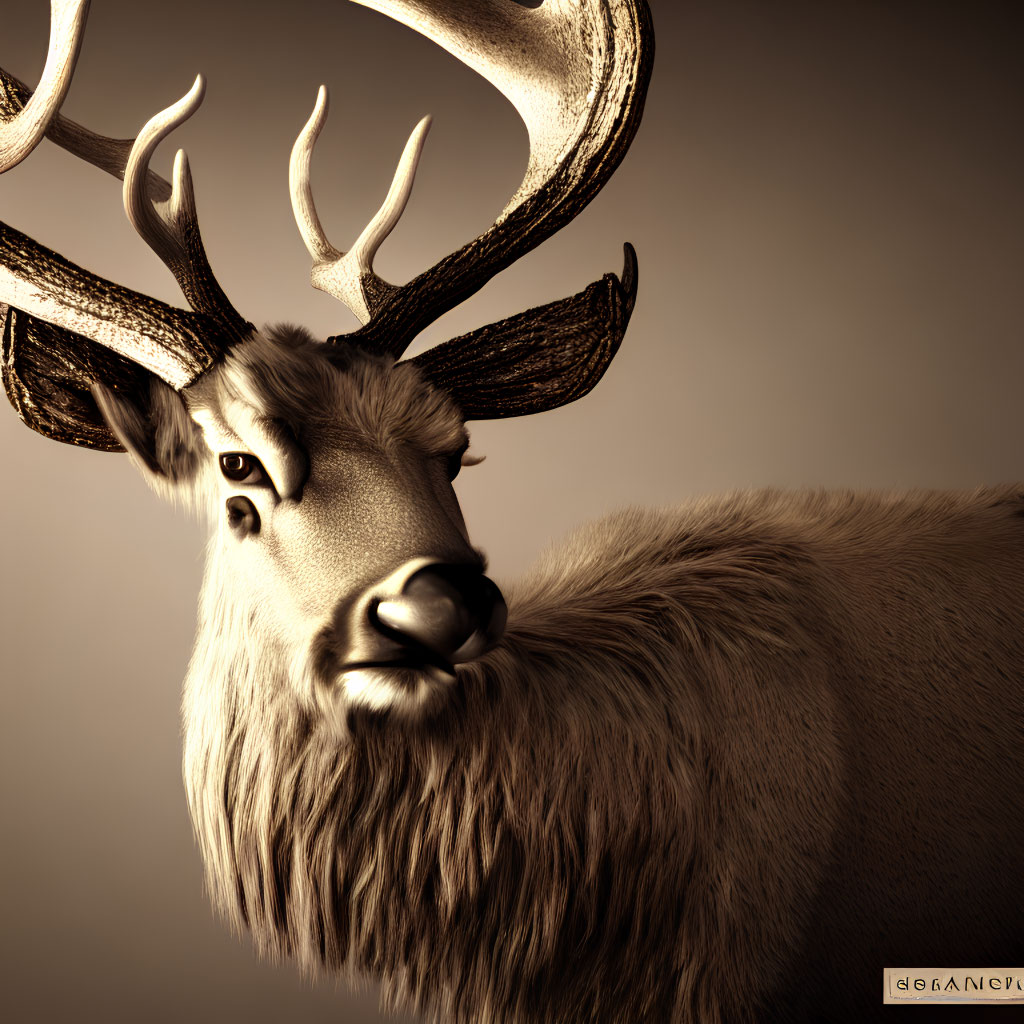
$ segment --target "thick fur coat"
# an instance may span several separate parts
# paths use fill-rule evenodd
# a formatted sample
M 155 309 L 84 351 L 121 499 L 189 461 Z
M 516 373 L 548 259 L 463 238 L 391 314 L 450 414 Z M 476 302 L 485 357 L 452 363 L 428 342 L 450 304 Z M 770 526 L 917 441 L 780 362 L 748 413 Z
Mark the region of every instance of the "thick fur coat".
M 381 978 L 389 1001 L 464 1024 L 865 1020 L 879 1013 L 882 966 L 1020 963 L 1024 957 L 1024 820 L 1014 807 L 1024 782 L 1024 497 L 1018 489 L 994 488 L 967 494 L 748 493 L 664 513 L 629 511 L 582 530 L 507 592 L 511 622 L 501 647 L 461 671 L 452 699 L 418 722 L 353 710 L 343 737 L 296 701 L 286 661 L 252 629 L 253 611 L 212 565 L 185 700 L 186 784 L 216 904 L 269 955 Z

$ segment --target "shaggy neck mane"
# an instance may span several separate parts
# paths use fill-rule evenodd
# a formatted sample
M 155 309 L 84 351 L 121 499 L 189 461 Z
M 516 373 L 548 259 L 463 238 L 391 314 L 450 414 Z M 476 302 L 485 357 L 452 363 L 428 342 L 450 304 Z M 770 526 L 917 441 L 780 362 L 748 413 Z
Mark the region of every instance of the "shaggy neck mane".
M 695 835 L 717 831 L 708 796 L 714 780 L 693 777 L 693 766 L 705 766 L 705 701 L 709 662 L 728 678 L 730 651 L 742 658 L 749 644 L 777 643 L 784 595 L 769 562 L 790 554 L 756 547 L 726 556 L 695 543 L 673 520 L 632 512 L 586 531 L 516 589 L 508 590 L 511 623 L 502 646 L 460 673 L 451 701 L 432 719 L 416 723 L 365 713 L 352 714 L 344 739 L 297 699 L 285 651 L 274 652 L 228 584 L 206 591 L 202 613 L 206 627 L 191 667 L 185 698 L 186 786 L 214 900 L 239 928 L 248 927 L 265 955 L 295 957 L 307 968 L 364 972 L 385 980 L 385 997 L 408 1006 L 441 1008 L 457 1021 L 533 1020 L 667 1020 L 683 996 L 718 1019 L 709 995 L 715 979 L 685 976 L 694 969 L 683 958 L 667 972 L 663 951 L 721 942 L 729 927 L 703 920 L 692 886 L 730 887 L 731 881 L 713 877 L 713 853 L 697 846 Z M 698 615 L 712 576 L 721 602 L 710 623 Z M 775 966 L 765 962 L 750 969 L 765 975 Z M 742 620 L 720 609 L 744 609 Z M 742 951 L 721 949 L 723 961 Z

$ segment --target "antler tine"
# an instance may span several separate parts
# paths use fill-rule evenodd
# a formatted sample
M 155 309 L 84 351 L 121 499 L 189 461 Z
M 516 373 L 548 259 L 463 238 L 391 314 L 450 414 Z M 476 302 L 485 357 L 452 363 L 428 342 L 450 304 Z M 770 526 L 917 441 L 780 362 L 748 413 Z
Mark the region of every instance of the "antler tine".
M 327 87 L 320 85 L 313 112 L 296 139 L 290 154 L 289 169 L 289 188 L 293 212 L 302 239 L 315 264 L 330 262 L 339 258 L 342 254 L 330 244 L 324 232 L 315 208 L 310 181 L 311 158 L 315 144 L 325 124 L 329 101 Z
M 202 241 L 197 217 L 192 179 L 186 153 L 181 149 L 176 154 L 170 198 L 158 208 L 150 193 L 149 162 L 158 145 L 197 111 L 205 96 L 205 82 L 202 75 L 198 75 L 191 89 L 183 98 L 150 118 L 140 132 L 129 154 L 124 171 L 123 200 L 126 214 L 136 230 L 172 272 L 192 308 L 237 326 L 246 323 L 231 305 L 212 272 Z
M 388 193 L 382 205 L 347 253 L 337 250 L 327 239 L 315 208 L 310 181 L 311 157 L 316 142 L 325 123 L 328 109 L 327 88 L 321 84 L 312 114 L 297 138 L 292 150 L 289 166 L 289 184 L 294 216 L 302 238 L 313 260 L 311 279 L 315 287 L 339 299 L 365 324 L 371 319 L 371 305 L 398 290 L 373 273 L 372 264 L 379 247 L 397 225 L 410 197 L 420 156 L 431 122 L 429 115 L 419 122 L 407 142 Z
M 195 221 L 194 194 L 186 157 L 183 150 L 179 150 L 176 156 L 172 189 L 164 211 L 159 212 L 147 195 L 146 180 L 150 160 L 159 143 L 194 114 L 205 97 L 205 80 L 199 74 L 188 93 L 180 100 L 150 118 L 140 131 L 126 161 L 122 193 L 125 212 L 136 231 L 165 263 L 181 258 L 181 217 Z
M 396 291 L 395 287 L 384 282 L 372 272 L 372 262 L 380 246 L 395 228 L 405 209 L 411 194 L 419 161 L 432 120 L 428 114 L 418 122 L 407 141 L 388 192 L 382 205 L 357 239 L 348 255 L 363 277 L 370 277 L 391 292 Z
M 46 138 L 75 156 L 122 180 L 128 159 L 136 139 L 115 139 L 93 132 L 76 122 L 57 113 L 51 120 L 45 131 Z M 24 82 L 0 68 L 0 134 L 7 130 L 4 121 L 15 120 L 34 94 Z M 148 177 L 148 192 L 153 201 L 166 201 L 170 196 L 171 186 L 165 179 L 150 170 Z
M 115 139 L 100 135 L 54 112 L 43 126 L 47 137 L 66 150 L 125 181 L 123 192 L 126 212 L 136 229 L 173 273 L 192 308 L 223 320 L 239 333 L 246 324 L 226 298 L 210 268 L 198 226 L 190 171 L 184 152 L 176 157 L 174 187 L 148 167 L 152 154 L 161 141 L 194 113 L 202 102 L 205 86 L 200 75 L 186 97 L 149 120 L 136 139 Z M 0 116 L 7 115 L 8 125 L 0 125 L 0 147 L 14 123 L 20 122 L 41 92 L 33 93 L 16 78 L 0 70 Z M 156 203 L 164 204 L 160 209 L 153 208 Z M 77 5 L 81 0 L 67 0 Z
M 0 173 L 14 167 L 36 147 L 47 131 L 66 95 L 71 81 L 82 41 L 90 0 L 51 0 L 51 24 L 47 57 L 38 87 L 28 102 L 3 127 L 0 137 Z

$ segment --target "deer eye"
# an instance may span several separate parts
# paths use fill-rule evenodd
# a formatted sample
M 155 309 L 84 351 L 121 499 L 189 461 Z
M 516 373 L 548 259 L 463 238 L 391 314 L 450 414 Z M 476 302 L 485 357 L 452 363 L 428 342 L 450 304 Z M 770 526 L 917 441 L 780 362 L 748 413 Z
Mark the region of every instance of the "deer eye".
M 253 485 L 262 483 L 267 480 L 267 475 L 260 461 L 255 456 L 245 453 L 225 453 L 220 455 L 219 461 L 221 472 L 226 479 L 236 483 L 244 483 Z

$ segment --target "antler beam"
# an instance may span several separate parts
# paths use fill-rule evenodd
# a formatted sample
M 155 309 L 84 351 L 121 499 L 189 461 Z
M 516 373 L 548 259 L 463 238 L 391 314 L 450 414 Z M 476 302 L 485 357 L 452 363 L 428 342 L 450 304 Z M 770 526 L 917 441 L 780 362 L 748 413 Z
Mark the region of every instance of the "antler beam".
M 91 339 L 152 372 L 177 389 L 185 387 L 211 365 L 220 351 L 214 340 L 222 337 L 219 323 L 211 317 L 182 310 L 89 273 L 7 225 L 0 222 L 0 301 L 56 326 Z
M 567 144 L 579 143 L 582 130 L 593 131 L 591 107 L 624 82 L 608 72 L 625 72 L 634 54 L 621 50 L 628 37 L 614 34 L 613 22 L 623 10 L 636 5 L 575 0 L 548 0 L 534 9 L 510 0 L 354 0 L 405 25 L 437 43 L 492 84 L 514 105 L 528 129 L 531 157 L 522 185 L 506 206 L 502 218 L 547 182 L 565 157 Z

